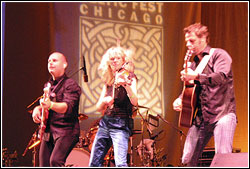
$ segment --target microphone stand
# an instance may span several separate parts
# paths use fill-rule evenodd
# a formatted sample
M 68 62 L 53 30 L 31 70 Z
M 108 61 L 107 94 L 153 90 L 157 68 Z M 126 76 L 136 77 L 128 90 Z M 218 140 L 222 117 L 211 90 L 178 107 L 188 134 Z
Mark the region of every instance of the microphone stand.
M 141 119 L 141 124 L 142 128 L 141 126 L 142 138 L 142 152 L 141 150 L 142 156 L 142 165 L 145 166 L 144 161 L 144 147 L 145 149 L 144 140 L 144 136 L 143 138 L 144 133 L 143 129 L 145 124 L 146 124 L 147 129 L 151 135 L 152 133 L 152 131 L 150 129 L 146 119 L 144 119 L 142 115 L 139 111 L 139 110 L 138 108 L 138 113 L 140 116 L 142 120 Z M 146 115 L 146 117 L 148 113 L 148 109 Z
M 159 115 L 158 113 L 157 116 L 158 117 L 161 119 L 170 126 L 180 133 L 180 146 L 181 156 L 182 158 L 182 151 L 183 149 L 182 144 L 183 136 L 185 136 L 186 138 L 186 136 L 183 132 L 183 131 L 176 127 L 172 124 L 170 123 Z M 180 165 L 181 163 L 181 159 L 180 160 Z
M 33 167 L 36 167 L 36 160 L 37 158 L 36 159 L 37 154 L 36 156 L 37 152 L 36 145 L 38 145 L 38 140 L 37 142 L 38 135 L 38 131 L 39 127 L 33 134 L 23 154 L 21 155 L 24 157 L 29 149 L 34 148 L 32 152 L 33 156 L 32 163 L 33 163 Z M 40 144 L 40 139 L 39 142 Z M 33 145 L 32 143 L 33 141 Z
M 81 70 L 87 69 L 84 67 L 79 67 L 81 68 L 77 70 L 69 76 L 70 78 Z

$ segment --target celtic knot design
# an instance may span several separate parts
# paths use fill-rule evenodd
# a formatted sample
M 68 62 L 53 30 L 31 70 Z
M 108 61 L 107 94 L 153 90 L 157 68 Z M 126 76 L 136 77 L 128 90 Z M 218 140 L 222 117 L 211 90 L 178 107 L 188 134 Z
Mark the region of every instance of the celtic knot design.
M 135 55 L 134 59 L 135 63 L 135 73 L 138 79 L 138 104 L 150 108 L 151 113 L 162 114 L 162 62 L 163 28 L 139 24 L 133 24 L 115 21 L 110 21 L 87 17 L 80 17 L 80 56 L 84 55 L 86 61 L 89 78 L 89 83 L 84 83 L 81 79 L 80 84 L 83 90 L 83 94 L 80 105 L 80 111 L 89 114 L 99 114 L 96 110 L 95 105 L 99 98 L 103 85 L 100 77 L 97 71 L 102 56 L 108 48 L 116 45 L 117 39 L 120 39 L 122 47 L 135 49 Z M 144 111 L 140 112 L 145 113 Z

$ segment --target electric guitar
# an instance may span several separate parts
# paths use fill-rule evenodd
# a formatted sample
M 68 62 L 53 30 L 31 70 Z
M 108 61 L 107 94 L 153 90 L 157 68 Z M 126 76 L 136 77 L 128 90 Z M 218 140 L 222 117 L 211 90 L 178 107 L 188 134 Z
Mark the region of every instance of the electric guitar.
M 39 134 L 41 140 L 42 138 L 46 128 L 47 118 L 48 120 L 48 109 L 46 109 L 42 108 L 41 116 L 41 120 Z M 43 89 L 44 91 L 43 97 L 43 101 L 44 101 L 48 98 L 49 98 L 50 89 L 51 85 L 49 82 L 47 85 L 48 86 Z
M 179 126 L 186 127 L 191 127 L 193 119 L 195 118 L 197 112 L 196 109 L 197 96 L 197 92 L 196 83 L 195 85 L 193 80 L 191 81 L 184 81 L 184 84 L 182 94 L 182 109 L 180 113 L 179 120 Z M 185 56 L 184 61 L 184 67 L 185 73 L 187 73 L 188 63 L 193 52 L 190 50 L 188 50 Z

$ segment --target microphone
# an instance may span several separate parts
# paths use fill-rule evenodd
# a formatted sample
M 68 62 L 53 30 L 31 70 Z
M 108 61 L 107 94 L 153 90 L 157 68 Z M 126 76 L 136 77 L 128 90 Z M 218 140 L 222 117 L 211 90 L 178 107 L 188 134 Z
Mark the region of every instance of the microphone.
M 88 82 L 88 77 L 86 67 L 84 55 L 83 56 L 83 67 L 81 68 L 84 72 L 83 79 L 84 77 L 84 82 Z

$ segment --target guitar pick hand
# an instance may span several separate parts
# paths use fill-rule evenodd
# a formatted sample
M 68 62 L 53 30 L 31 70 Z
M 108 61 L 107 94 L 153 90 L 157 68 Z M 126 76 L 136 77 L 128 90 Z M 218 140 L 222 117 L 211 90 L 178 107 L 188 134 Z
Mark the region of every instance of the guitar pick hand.
M 179 111 L 178 112 L 182 110 L 182 99 L 181 98 L 177 98 L 173 103 L 173 108 L 175 111 Z

